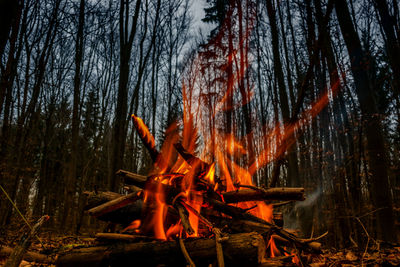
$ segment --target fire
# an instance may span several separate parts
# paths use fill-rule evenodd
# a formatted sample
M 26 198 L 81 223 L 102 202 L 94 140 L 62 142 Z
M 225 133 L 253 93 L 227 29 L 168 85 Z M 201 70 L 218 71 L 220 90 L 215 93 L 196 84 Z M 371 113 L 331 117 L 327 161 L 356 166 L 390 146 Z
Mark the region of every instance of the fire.
M 227 56 L 228 65 L 235 65 L 232 74 L 219 92 L 204 86 L 201 70 L 210 66 L 203 67 L 201 55 L 197 56 L 189 67 L 191 70 L 182 81 L 183 117 L 179 122 L 173 123 L 166 129 L 164 142 L 159 153 L 156 150 L 155 140 L 144 123 L 138 116 L 132 115 L 132 120 L 139 134 L 147 145 L 155 162 L 152 172 L 155 181 L 160 182 L 156 192 L 145 188 L 144 201 L 149 206 L 153 205 L 147 217 L 143 220 L 141 229 L 152 231 L 155 237 L 162 240 L 172 239 L 178 237 L 199 237 L 199 217 L 203 204 L 203 194 L 212 193 L 220 195 L 224 191 L 242 190 L 243 186 L 259 186 L 253 179 L 259 169 L 282 156 L 295 141 L 295 133 L 319 114 L 328 104 L 331 98 L 335 96 L 340 84 L 339 80 L 305 111 L 300 114 L 297 119 L 292 121 L 286 125 L 282 125 L 278 122 L 274 125 L 270 125 L 271 129 L 262 136 L 265 146 L 259 151 L 254 152 L 249 149 L 253 132 L 239 138 L 234 135 L 236 125 L 232 121 L 228 131 L 222 122 L 226 114 L 246 105 L 252 100 L 253 93 L 249 84 L 246 89 L 239 86 L 243 81 L 250 67 L 249 60 L 242 62 L 242 53 L 248 54 L 243 46 L 251 32 L 253 22 L 251 21 L 247 31 L 243 34 L 243 38 Z M 251 214 L 269 222 L 273 220 L 273 207 L 262 201 L 249 201 L 235 204 Z M 168 209 L 178 204 L 191 207 L 188 211 L 188 220 L 193 230 L 194 234 L 189 234 L 184 231 L 182 218 L 175 218 L 173 222 L 168 220 Z M 171 200 L 164 191 L 162 185 L 168 185 L 179 189 L 180 193 Z M 272 258 L 280 254 L 272 236 L 267 244 Z M 236 89 L 240 92 L 241 99 L 233 101 Z
M 136 232 L 138 232 L 141 230 L 139 229 L 141 225 L 141 220 L 137 219 L 139 220 L 134 220 L 134 221 L 130 223 L 130 225 L 123 229 L 123 232 L 130 230 L 132 230 Z
M 277 247 L 275 243 L 274 239 L 271 235 L 271 237 L 268 243 L 267 248 L 271 249 L 270 250 L 270 255 L 272 258 L 275 257 L 280 256 L 280 252 Z

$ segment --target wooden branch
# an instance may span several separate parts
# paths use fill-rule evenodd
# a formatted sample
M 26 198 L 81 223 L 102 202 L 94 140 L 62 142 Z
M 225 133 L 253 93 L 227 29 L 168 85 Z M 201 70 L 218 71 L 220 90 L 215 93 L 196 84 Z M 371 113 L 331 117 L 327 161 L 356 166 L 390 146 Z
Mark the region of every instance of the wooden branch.
M 304 188 L 288 188 L 282 187 L 280 188 L 272 188 L 256 190 L 250 189 L 246 189 L 226 192 L 222 194 L 225 202 L 228 203 L 235 203 L 249 201 L 272 200 L 304 200 Z
M 188 252 L 189 251 L 187 251 L 182 238 L 180 236 L 178 240 L 179 241 L 179 245 L 181 249 L 182 253 L 190 267 L 195 267 L 195 264 L 191 258 Z
M 183 227 L 188 236 L 194 234 L 194 231 L 190 223 L 188 216 L 189 216 L 188 212 L 184 206 L 178 201 L 174 204 L 174 206 L 178 211 L 181 221 Z
M 123 170 L 119 170 L 116 174 L 123 177 L 126 184 L 134 185 L 136 186 L 144 189 L 151 192 L 158 192 L 162 191 L 164 194 L 166 201 L 168 204 L 172 204 L 173 199 L 181 192 L 181 190 L 172 186 L 165 184 L 160 183 L 149 177 L 144 176 L 133 173 Z
M 192 154 L 185 149 L 181 143 L 175 143 L 174 146 L 175 148 L 182 157 L 189 165 L 193 167 L 195 166 L 201 170 L 203 170 L 203 171 L 209 168 L 210 166 L 209 164 L 203 161 Z
M 223 193 L 222 195 L 226 203 L 235 203 L 247 201 L 268 200 L 304 200 L 304 188 L 288 188 L 282 187 L 282 188 L 254 189 L 246 189 L 227 192 Z M 158 183 L 150 180 L 145 176 L 140 175 L 123 170 L 119 170 L 116 174 L 124 177 L 125 183 L 136 186 L 141 188 L 145 188 L 146 184 L 149 186 L 149 184 L 153 183 L 152 187 L 159 191 L 159 189 L 157 186 Z M 163 189 L 169 191 L 173 190 L 177 195 L 179 192 L 179 190 L 173 187 L 168 188 L 168 185 L 162 185 Z M 147 190 L 151 190 L 151 188 L 146 187 Z
M 156 149 L 154 137 L 153 136 L 150 132 L 147 126 L 143 121 L 142 119 L 132 114 L 132 119 L 133 123 L 142 142 L 148 151 L 153 162 L 160 167 L 167 167 L 168 165 L 161 153 Z
M 306 242 L 303 242 L 295 236 L 276 225 L 268 222 L 249 213 L 245 210 L 228 204 L 215 199 L 203 196 L 203 201 L 211 208 L 215 210 L 223 213 L 232 217 L 236 219 L 245 220 L 256 222 L 267 225 L 277 234 L 282 237 L 295 243 L 297 247 L 307 250 L 315 252 L 320 252 Z M 137 185 L 141 183 L 146 186 L 146 190 L 156 192 L 161 189 L 165 194 L 168 202 L 168 199 L 172 199 L 180 193 L 180 190 L 174 187 L 154 181 L 150 180 L 143 182 L 144 178 L 133 174 L 132 176 L 129 172 L 123 171 L 124 172 L 119 172 Z M 278 194 L 282 195 L 284 190 L 279 189 L 276 191 L 271 191 L 275 193 L 273 194 Z M 298 193 L 303 191 L 305 189 L 299 188 L 294 188 L 293 191 Z M 255 190 L 249 189 L 255 192 L 259 192 L 262 190 Z M 248 202 L 248 198 L 245 198 Z M 240 190 L 239 192 L 245 190 Z M 223 196 L 225 200 L 225 196 L 223 195 Z M 264 194 L 264 192 L 260 194 Z M 233 194 L 229 192 L 228 193 Z M 229 200 L 229 194 L 228 195 Z
M 272 223 L 270 223 L 264 220 L 246 212 L 242 209 L 238 207 L 235 207 L 217 200 L 207 198 L 203 198 L 213 209 L 223 213 L 232 217 L 236 219 L 247 220 L 260 223 L 268 226 L 278 235 L 294 243 L 298 247 L 304 250 L 315 252 L 320 252 L 320 247 L 314 246 L 310 243 L 304 242 L 291 233 Z
M 280 257 L 268 258 L 263 261 L 258 267 L 284 267 L 297 266 L 296 264 L 292 263 L 292 257 L 290 256 L 286 256 L 284 257 Z
M 37 235 L 38 232 L 41 226 L 50 218 L 48 215 L 43 215 L 38 221 L 32 228 L 30 232 L 23 235 L 18 244 L 14 249 L 4 266 L 7 267 L 18 267 L 20 264 L 23 258 L 26 251 L 29 247 L 31 244 L 31 238 Z
M 138 235 L 123 234 L 111 233 L 97 233 L 95 236 L 97 241 L 102 242 L 119 242 L 117 241 L 124 242 L 136 242 L 140 240 L 154 240 L 154 238 L 146 236 Z
M 23 255 L 22 259 L 26 261 L 31 262 L 41 263 L 50 264 L 54 263 L 54 260 L 47 255 L 42 254 L 34 252 L 28 251 L 26 251 Z M 0 258 L 3 257 L 9 257 L 15 249 L 9 247 L 3 246 L 1 247 L 0 248 Z
M 85 202 L 87 202 L 84 208 L 86 210 L 88 210 L 92 208 L 100 205 L 104 203 L 112 200 L 122 196 L 121 194 L 109 191 L 100 191 L 98 192 L 84 191 L 83 194 L 86 195 L 87 201 Z
M 142 175 L 137 174 L 123 170 L 118 170 L 120 171 L 117 171 L 116 175 L 123 177 L 126 184 L 133 185 L 143 189 L 145 186 L 147 179 L 147 177 Z
M 57 266 L 81 266 L 85 267 L 94 266 L 125 266 L 129 262 L 133 262 L 138 266 L 145 266 L 163 264 L 174 266 L 185 266 L 186 261 L 182 254 L 179 244 L 175 241 L 167 241 L 165 242 L 150 242 L 128 243 L 121 243 L 108 246 L 103 246 L 75 249 L 59 256 L 57 260 Z M 262 236 L 256 233 L 246 233 L 242 234 L 232 234 L 223 244 L 223 251 L 228 266 L 247 266 L 256 265 L 262 262 L 264 258 L 266 246 Z M 199 239 L 185 240 L 184 245 L 191 258 L 196 265 L 203 266 L 213 262 L 216 258 L 216 245 L 214 239 L 202 238 Z
M 160 154 L 157 150 L 155 146 L 155 140 L 153 136 L 150 132 L 147 126 L 140 117 L 138 117 L 133 114 L 131 115 L 133 124 L 142 142 L 150 154 L 150 156 L 153 162 L 156 162 Z
M 88 212 L 91 216 L 98 217 L 110 212 L 121 208 L 127 205 L 135 202 L 143 197 L 143 191 L 139 191 L 137 192 L 131 193 L 127 195 L 123 196 L 120 197 L 105 203 L 99 206 L 93 208 L 88 211 Z
M 213 232 L 215 236 L 216 250 L 217 255 L 217 259 L 218 267 L 224 267 L 225 265 L 224 260 L 223 249 L 221 243 L 221 230 L 217 228 L 213 228 Z

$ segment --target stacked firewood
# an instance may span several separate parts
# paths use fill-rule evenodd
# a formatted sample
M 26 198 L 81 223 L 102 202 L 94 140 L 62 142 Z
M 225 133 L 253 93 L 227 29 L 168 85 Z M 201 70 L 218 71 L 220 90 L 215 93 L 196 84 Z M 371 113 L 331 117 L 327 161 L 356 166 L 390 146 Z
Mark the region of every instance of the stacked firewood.
M 75 249 L 59 256 L 57 262 L 57 266 L 124 266 L 128 264 L 139 266 L 196 266 L 226 266 L 302 266 L 304 253 L 319 253 L 322 245 L 316 241 L 320 238 L 308 239 L 300 239 L 293 233 L 283 229 L 282 216 L 277 214 L 270 218 L 255 212 L 257 208 L 262 211 L 267 204 L 278 206 L 304 199 L 304 188 L 262 188 L 246 183 L 235 182 L 234 186 L 235 190 L 227 191 L 227 181 L 214 176 L 213 165 L 208 164 L 187 151 L 180 142 L 172 145 L 186 168 L 184 172 L 171 166 L 170 158 L 166 158 L 155 147 L 154 139 L 140 118 L 132 116 L 134 124 L 155 165 L 152 175 L 144 176 L 121 170 L 115 174 L 122 177 L 130 193 L 125 195 L 112 192 L 87 192 L 87 213 L 100 220 L 121 225 L 125 228 L 118 233 L 99 233 L 96 237 L 98 242 L 96 246 Z M 150 224 L 156 227 L 150 231 Z
M 170 241 L 157 240 L 152 235 L 145 235 L 138 230 L 127 233 L 100 233 L 96 235 L 99 244 L 93 247 L 79 248 L 58 257 L 57 266 L 101 266 L 105 265 L 122 266 L 131 263 L 148 266 L 162 264 L 178 266 L 188 264 L 201 266 L 216 262 L 219 266 L 245 264 L 249 266 L 288 266 L 302 263 L 302 252 L 315 253 L 320 253 L 321 244 L 314 239 L 300 239 L 294 234 L 282 228 L 282 217 L 274 214 L 274 222 L 268 222 L 253 215 L 246 210 L 235 206 L 235 203 L 247 201 L 285 201 L 274 204 L 281 205 L 291 201 L 304 199 L 304 188 L 262 188 L 254 187 L 222 193 L 223 201 L 212 195 L 203 195 L 204 204 L 200 213 L 194 210 L 183 202 L 177 201 L 176 197 L 182 192 L 176 187 L 161 183 L 149 177 L 136 174 L 121 170 L 117 174 L 123 177 L 126 185 L 130 188 L 140 188 L 148 190 L 162 190 L 166 197 L 166 203 L 169 204 L 168 214 L 181 220 L 185 232 L 191 234 L 192 230 L 188 218 L 188 212 L 196 213 L 199 219 L 199 227 L 209 228 L 210 236 L 184 239 L 180 237 Z M 151 213 L 151 207 L 143 201 L 143 189 L 124 195 L 112 192 L 85 192 L 88 200 L 87 204 L 88 214 L 100 220 L 124 226 L 130 225 L 134 221 L 142 218 L 144 210 Z M 275 240 L 272 248 L 271 240 Z

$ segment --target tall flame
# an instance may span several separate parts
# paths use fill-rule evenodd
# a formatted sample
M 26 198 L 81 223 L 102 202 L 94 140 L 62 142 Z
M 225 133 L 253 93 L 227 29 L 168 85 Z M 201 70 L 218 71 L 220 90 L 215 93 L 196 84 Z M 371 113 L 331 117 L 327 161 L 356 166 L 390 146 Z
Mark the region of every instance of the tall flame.
M 160 152 L 157 152 L 154 139 L 147 127 L 139 117 L 132 115 L 133 121 L 141 138 L 147 146 L 156 162 L 153 174 L 160 177 L 165 174 L 163 179 L 157 178 L 159 182 L 180 187 L 179 201 L 183 201 L 197 213 L 201 213 L 203 200 L 201 196 L 203 192 L 197 186 L 198 180 L 206 181 L 212 190 L 216 192 L 222 190 L 230 191 L 241 190 L 241 186 L 257 186 L 254 181 L 254 177 L 258 170 L 284 154 L 295 141 L 295 135 L 301 127 L 308 123 L 327 106 L 331 98 L 336 95 L 340 84 L 340 79 L 306 110 L 299 115 L 297 120 L 292 121 L 287 125 L 282 125 L 278 122 L 267 131 L 268 125 L 263 125 L 263 138 L 264 147 L 252 155 L 248 155 L 253 132 L 248 133 L 240 139 L 233 134 L 238 132 L 234 121 L 229 121 L 230 129 L 226 130 L 225 115 L 229 112 L 233 112 L 238 108 L 246 105 L 252 100 L 253 94 L 249 81 L 243 90 L 243 83 L 250 68 L 250 60 L 241 58 L 247 56 L 247 43 L 253 27 L 253 18 L 250 22 L 240 41 L 235 43 L 229 54 L 223 59 L 227 63 L 219 70 L 225 71 L 229 65 L 232 69 L 232 75 L 220 79 L 226 79 L 219 88 L 207 75 L 217 76 L 206 59 L 199 53 L 186 68 L 186 75 L 183 75 L 182 86 L 183 114 L 181 121 L 172 123 L 165 132 L 165 140 Z M 168 225 L 165 222 L 168 206 L 163 192 L 160 186 L 157 192 L 145 192 L 145 202 L 156 204 L 149 222 L 156 238 L 164 240 L 184 235 L 181 219 Z M 236 204 L 250 213 L 269 222 L 273 221 L 273 207 L 262 201 L 250 201 Z M 193 210 L 189 210 L 189 221 L 194 231 L 193 237 L 199 235 L 198 227 L 199 221 Z M 182 155 L 177 153 L 176 143 L 180 143 L 187 153 L 193 155 L 197 154 L 199 158 L 193 156 L 191 160 Z M 268 243 L 272 256 L 277 255 L 278 251 L 272 237 Z M 239 88 L 241 99 L 234 97 Z M 255 114 L 250 114 L 252 120 Z M 219 34 L 216 38 L 223 38 Z

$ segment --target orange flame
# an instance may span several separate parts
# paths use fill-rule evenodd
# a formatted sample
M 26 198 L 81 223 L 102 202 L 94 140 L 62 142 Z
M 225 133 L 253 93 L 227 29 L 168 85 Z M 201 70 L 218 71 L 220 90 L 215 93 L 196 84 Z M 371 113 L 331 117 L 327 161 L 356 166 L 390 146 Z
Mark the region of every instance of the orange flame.
M 275 257 L 280 256 L 280 252 L 277 247 L 275 243 L 274 239 L 271 235 L 271 237 L 268 243 L 267 248 L 269 247 L 270 249 L 270 254 L 271 258 Z
M 242 99 L 236 103 L 232 103 L 233 96 L 239 88 L 250 66 L 248 59 L 238 58 L 243 56 L 243 44 L 247 44 L 253 25 L 253 17 L 248 26 L 241 41 L 236 43 L 230 54 L 226 56 L 228 61 L 225 68 L 229 65 L 235 68 L 228 80 L 224 82 L 219 91 L 216 85 L 203 82 L 212 79 L 204 74 L 204 68 L 210 68 L 206 71 L 212 74 L 213 70 L 203 62 L 200 53 L 187 67 L 187 75 L 183 75 L 182 85 L 183 115 L 182 121 L 172 123 L 168 128 L 165 134 L 166 138 L 160 152 L 164 160 L 156 164 L 153 173 L 158 174 L 169 174 L 163 179 L 159 179 L 161 183 L 172 185 L 179 184 L 181 190 L 180 199 L 200 213 L 202 205 L 201 192 L 196 191 L 196 179 L 203 178 L 216 191 L 220 186 L 228 191 L 241 190 L 237 185 L 255 186 L 253 177 L 259 169 L 284 154 L 295 141 L 295 133 L 303 126 L 308 123 L 327 106 L 331 98 L 336 95 L 340 84 L 339 80 L 316 101 L 294 121 L 286 125 L 280 125 L 278 121 L 268 133 L 263 135 L 265 147 L 255 155 L 248 155 L 247 137 L 239 141 L 232 133 L 237 131 L 233 122 L 231 132 L 226 132 L 221 119 L 226 113 L 250 102 L 253 95 L 249 84 L 244 95 L 241 90 Z M 150 224 L 153 230 L 155 237 L 164 240 L 182 235 L 183 229 L 180 220 L 169 226 L 165 225 L 167 205 L 161 186 L 157 192 L 145 192 L 145 202 L 153 200 L 156 206 Z M 250 201 L 237 204 L 241 208 L 248 209 L 248 212 L 271 223 L 273 215 L 273 207 L 262 201 Z M 203 144 L 199 158 L 204 161 L 212 164 L 188 163 L 177 152 L 173 145 L 178 142 L 189 152 L 194 155 L 199 143 Z M 132 115 L 133 120 L 138 126 L 140 134 L 145 137 L 150 145 L 155 148 L 154 139 L 141 119 Z M 198 236 L 198 218 L 193 212 L 189 212 L 189 221 L 195 233 L 191 236 Z M 280 254 L 272 237 L 268 244 L 272 256 Z M 201 165 L 209 166 L 205 170 Z M 203 172 L 200 176 L 197 169 Z
M 139 220 L 134 220 L 134 221 L 130 223 L 130 225 L 123 229 L 122 232 L 124 232 L 128 230 L 134 230 L 135 232 L 139 232 L 139 229 L 141 225 L 141 220 L 137 219 Z
M 136 128 L 140 135 L 144 137 L 145 138 L 147 143 L 148 143 L 153 147 L 155 147 L 155 141 L 153 136 L 150 132 L 147 126 L 140 117 L 138 117 L 133 114 L 131 116 L 135 125 Z

